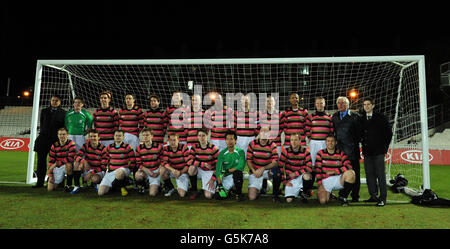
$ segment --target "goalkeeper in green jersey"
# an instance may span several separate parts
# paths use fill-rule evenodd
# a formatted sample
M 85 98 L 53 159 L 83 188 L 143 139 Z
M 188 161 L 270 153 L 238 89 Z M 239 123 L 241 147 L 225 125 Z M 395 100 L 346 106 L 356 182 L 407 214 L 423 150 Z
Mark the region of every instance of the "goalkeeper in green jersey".
M 245 166 L 245 155 L 244 151 L 236 146 L 237 134 L 233 131 L 229 130 L 226 134 L 226 140 L 227 147 L 219 153 L 216 169 L 215 178 L 217 179 L 218 187 L 219 191 L 228 192 L 234 185 L 234 192 L 238 201 L 242 201 L 243 199 L 242 191 L 243 181 L 243 170 Z M 219 196 L 224 197 L 223 194 Z
M 92 127 L 93 119 L 92 115 L 87 111 L 83 109 L 84 103 L 83 99 L 79 97 L 75 97 L 73 105 L 74 108 L 66 113 L 65 120 L 65 125 L 68 130 L 69 135 L 69 139 L 75 142 L 76 146 L 76 151 L 79 151 L 85 142 L 85 134 L 86 130 Z
M 87 111 L 83 109 L 84 103 L 83 99 L 79 97 L 75 97 L 73 105 L 74 108 L 66 113 L 65 120 L 65 125 L 68 131 L 69 136 L 67 137 L 71 140 L 75 142 L 75 147 L 77 153 L 85 143 L 85 136 L 86 130 L 91 128 L 93 123 L 93 118 L 91 114 Z M 79 185 L 83 167 L 81 166 L 84 164 L 75 164 L 73 168 L 73 175 L 75 183 L 76 188 L 71 192 L 76 193 L 79 191 Z

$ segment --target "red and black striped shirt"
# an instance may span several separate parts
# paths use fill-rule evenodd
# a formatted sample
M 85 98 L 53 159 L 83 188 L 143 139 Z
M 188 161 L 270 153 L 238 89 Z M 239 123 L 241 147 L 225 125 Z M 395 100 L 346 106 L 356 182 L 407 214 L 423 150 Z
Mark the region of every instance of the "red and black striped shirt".
M 99 131 L 100 141 L 111 140 L 115 139 L 114 138 L 114 133 L 119 127 L 119 115 L 117 111 L 111 107 L 110 107 L 106 109 L 99 108 L 95 110 L 93 117 L 94 121 L 93 120 L 94 128 Z
M 165 110 L 161 108 L 156 108 L 158 109 L 149 109 L 146 113 L 145 111 L 142 123 L 143 121 L 144 126 L 149 128 L 152 129 L 153 138 L 152 139 L 153 142 L 161 143 L 161 145 L 164 141 L 164 137 L 167 129 L 167 114 Z
M 326 113 L 322 112 L 317 112 L 308 115 L 306 121 L 306 133 L 307 137 L 313 140 L 325 140 L 328 134 L 333 133 L 334 131 L 332 119 L 332 116 Z
M 200 167 L 201 169 L 206 171 L 211 170 L 215 171 L 216 166 L 218 157 L 219 155 L 219 149 L 214 145 L 210 143 L 208 143 L 205 148 L 202 148 L 200 144 L 197 144 L 193 146 L 190 150 L 190 154 L 188 164 L 189 165 Z M 211 166 L 211 169 L 208 169 L 206 166 L 207 164 Z
M 123 131 L 134 135 L 138 137 L 139 137 L 139 134 L 142 129 L 143 125 L 143 121 L 144 115 L 141 108 L 135 105 L 130 109 L 124 108 L 120 109 L 119 114 L 119 121 L 120 127 Z
M 341 174 L 348 170 L 352 169 L 350 162 L 347 155 L 342 151 L 338 149 L 335 149 L 334 153 L 329 153 L 327 148 L 319 151 L 316 156 L 315 164 L 315 168 L 317 183 L 320 184 L 325 179 L 329 177 L 326 173 L 326 171 L 335 171 L 337 175 Z
M 161 164 L 162 157 L 163 151 L 163 147 L 161 143 L 153 142 L 150 148 L 148 148 L 145 144 L 140 144 L 136 150 L 136 164 L 138 168 L 140 168 L 144 167 L 153 170 L 158 169 Z
M 181 143 L 179 143 L 177 148 L 174 152 L 170 146 L 171 145 L 165 146 L 164 146 L 163 150 L 162 165 L 165 167 L 169 166 L 177 170 L 183 170 L 183 169 L 188 167 L 187 161 L 188 163 L 189 159 L 189 150 L 187 146 Z
M 51 147 L 49 153 L 49 164 L 56 164 L 57 167 L 64 165 L 67 163 L 72 163 L 76 154 L 75 142 L 69 139 L 64 143 L 66 144 L 61 145 L 59 141 L 55 142 Z
M 255 139 L 249 144 L 247 152 L 247 161 L 253 162 L 252 163 L 253 167 L 256 169 L 267 166 L 268 165 L 274 161 L 278 161 L 278 152 L 277 147 L 275 143 L 269 140 L 267 142 L 264 146 L 260 143 L 260 139 Z
M 312 168 L 311 156 L 308 150 L 304 147 L 300 147 L 298 152 L 294 151 L 291 147 L 282 150 L 279 162 L 279 166 L 282 176 L 283 183 L 286 183 L 296 177 L 292 178 L 288 174 L 295 173 L 297 177 L 301 175 L 305 173 L 310 173 L 313 171 Z
M 177 133 L 179 137 L 179 141 L 186 141 L 187 139 L 187 128 L 185 127 L 186 119 L 186 112 L 187 108 L 184 106 L 174 107 L 176 106 L 169 106 L 171 107 L 167 107 L 166 111 L 167 115 L 167 125 L 168 123 L 167 132 L 170 133 Z
M 306 146 L 306 130 L 305 132 L 306 119 L 308 112 L 307 110 L 303 108 L 299 108 L 298 110 L 293 110 L 292 107 L 288 107 L 282 114 L 282 124 L 283 130 L 285 134 L 285 140 L 284 144 L 286 145 L 290 145 L 290 135 L 294 133 L 299 133 L 301 136 L 301 144 L 302 146 Z
M 259 112 L 258 135 L 262 126 L 269 126 L 270 128 L 270 139 L 274 142 L 275 142 L 277 146 L 281 146 L 281 134 L 283 130 L 282 131 L 281 122 L 281 117 L 279 111 L 275 111 L 271 113 L 265 112 Z
M 241 111 L 236 111 L 235 114 L 234 118 L 234 122 L 236 125 L 235 127 L 237 136 L 253 137 L 256 136 L 258 125 L 258 116 L 256 111 L 247 111 L 249 112 Z
M 106 156 L 105 163 L 107 166 L 109 172 L 123 167 L 132 168 L 135 166 L 135 155 L 134 151 L 131 146 L 123 142 L 119 145 L 121 146 L 116 147 L 115 143 L 109 145 L 106 149 Z
M 106 171 L 106 165 L 104 165 L 106 158 L 106 148 L 103 144 L 99 143 L 98 144 L 96 148 L 94 148 L 88 140 L 81 148 L 77 153 L 75 161 L 82 163 L 85 161 L 89 164 L 90 168 L 96 172 Z
M 205 112 L 205 120 L 211 121 L 206 123 L 207 127 L 211 129 L 211 139 L 216 140 L 225 140 L 227 130 L 235 130 L 234 125 L 235 115 L 232 109 L 224 107 L 223 109 L 219 110 L 210 109 Z M 228 120 L 226 119 L 228 114 Z
M 186 113 L 186 124 L 188 128 L 187 131 L 187 145 L 192 146 L 193 146 L 199 143 L 198 138 L 198 130 L 202 128 L 203 126 L 203 120 L 204 110 L 202 109 L 195 111 L 191 108 L 187 108 Z

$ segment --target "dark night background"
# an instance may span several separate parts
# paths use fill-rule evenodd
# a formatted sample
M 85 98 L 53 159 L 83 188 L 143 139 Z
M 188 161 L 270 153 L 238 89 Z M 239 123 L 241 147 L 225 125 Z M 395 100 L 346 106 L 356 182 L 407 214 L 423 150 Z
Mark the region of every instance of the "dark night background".
M 389 2 L 376 1 L 357 4 L 330 3 L 323 1 L 313 4 L 302 2 L 295 4 L 291 2 L 245 2 L 217 1 L 216 6 L 205 3 L 180 3 L 169 1 L 144 5 L 136 4 L 131 1 L 91 1 L 86 3 L 58 1 L 44 1 L 36 3 L 5 1 L 1 5 L 2 12 L 0 37 L 1 55 L 0 99 L 5 97 L 8 77 L 11 81 L 10 96 L 18 96 L 26 88 L 34 86 L 35 68 L 37 59 L 123 59 L 208 58 L 307 57 L 324 56 L 414 55 L 425 55 L 428 99 L 429 106 L 448 100 L 450 95 L 449 87 L 441 87 L 439 65 L 450 60 L 450 19 L 445 12 L 446 7 L 437 5 L 431 6 L 411 1 L 397 6 Z

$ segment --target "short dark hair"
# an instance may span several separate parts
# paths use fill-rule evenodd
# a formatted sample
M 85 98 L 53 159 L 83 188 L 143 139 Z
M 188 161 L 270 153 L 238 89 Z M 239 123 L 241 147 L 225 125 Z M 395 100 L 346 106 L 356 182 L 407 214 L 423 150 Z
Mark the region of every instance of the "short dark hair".
M 91 128 L 87 130 L 88 135 L 90 133 L 94 133 L 99 134 L 99 131 L 95 129 Z
M 169 139 L 171 136 L 177 136 L 175 137 L 179 138 L 179 134 L 175 132 L 170 132 L 168 135 Z
M 142 129 L 141 133 L 148 132 L 150 132 L 153 136 L 152 129 L 150 127 L 146 127 Z
M 120 129 L 117 130 L 113 133 L 119 132 L 123 134 L 125 133 L 124 130 Z
M 365 97 L 363 100 L 363 104 L 365 101 L 369 101 L 373 106 L 375 103 L 374 98 L 370 97 Z
M 160 97 L 159 96 L 155 94 L 151 94 L 149 98 L 151 101 L 151 98 L 153 98 L 157 99 L 158 102 L 160 102 Z
M 84 104 L 84 100 L 80 97 L 75 97 L 74 100 L 75 103 L 75 100 L 79 100 L 83 103 L 81 104 Z
M 233 135 L 234 139 L 237 140 L 237 136 L 236 132 L 230 129 L 228 129 L 225 135 L 226 138 L 228 135 Z
M 58 128 L 57 132 L 64 130 L 65 131 L 68 133 L 68 129 L 65 127 L 62 127 Z
M 54 97 L 59 99 L 61 101 L 62 100 L 61 96 L 57 94 L 54 94 L 50 97 L 53 98 Z
M 330 133 L 325 137 L 328 138 L 330 137 L 333 138 L 336 142 L 337 140 L 336 136 L 332 133 Z
M 202 132 L 206 134 L 207 136 L 208 134 L 208 129 L 205 127 L 203 127 L 199 129 L 198 132 Z

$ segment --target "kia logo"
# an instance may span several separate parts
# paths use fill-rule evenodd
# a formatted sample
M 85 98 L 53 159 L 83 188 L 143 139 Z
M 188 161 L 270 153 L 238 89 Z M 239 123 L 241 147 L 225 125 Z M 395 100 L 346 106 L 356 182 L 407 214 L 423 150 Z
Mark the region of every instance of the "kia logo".
M 419 164 L 422 163 L 422 151 L 420 150 L 409 150 L 401 153 L 401 155 L 400 155 L 402 159 L 411 163 Z M 431 153 L 429 153 L 429 161 L 433 161 L 433 157 Z
M 13 150 L 18 149 L 24 146 L 25 142 L 23 140 L 17 139 L 8 139 L 6 140 L 5 140 L 0 143 L 0 147 L 7 150 Z

